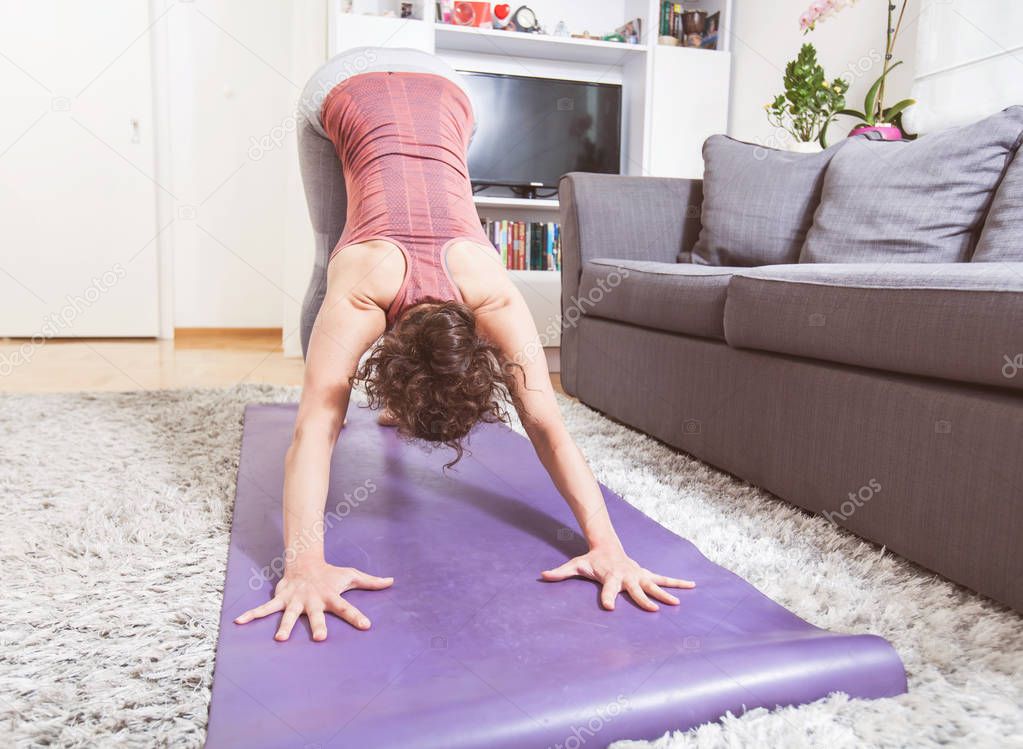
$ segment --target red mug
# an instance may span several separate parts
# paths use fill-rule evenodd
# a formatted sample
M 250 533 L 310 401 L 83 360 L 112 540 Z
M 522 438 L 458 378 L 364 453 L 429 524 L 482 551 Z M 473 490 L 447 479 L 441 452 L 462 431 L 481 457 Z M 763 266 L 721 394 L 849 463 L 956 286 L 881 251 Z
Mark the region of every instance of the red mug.
M 456 1 L 451 14 L 451 22 L 456 25 L 475 27 L 492 24 L 491 7 L 490 2 Z

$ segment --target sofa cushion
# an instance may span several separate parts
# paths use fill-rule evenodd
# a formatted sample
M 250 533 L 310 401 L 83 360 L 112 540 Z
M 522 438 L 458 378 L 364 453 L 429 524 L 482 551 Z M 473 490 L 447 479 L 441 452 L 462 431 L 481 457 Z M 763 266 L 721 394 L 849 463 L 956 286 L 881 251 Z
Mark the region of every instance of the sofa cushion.
M 1023 146 L 1017 150 L 994 196 L 979 240 L 972 260 L 978 262 L 1023 262 L 1023 154 Z
M 777 266 L 746 270 L 732 278 L 724 316 L 726 339 L 731 345 L 877 369 L 1023 390 L 1023 263 L 956 263 L 927 265 L 894 263 L 885 265 L 837 264 Z
M 705 166 L 701 233 L 692 253 L 692 262 L 706 265 L 743 267 L 796 262 L 798 258 L 820 197 L 825 168 L 846 141 L 817 154 L 802 154 L 777 150 L 738 141 L 725 136 L 717 135 L 709 137 L 703 147 Z
M 830 161 L 823 183 L 823 193 L 801 255 L 800 262 L 831 263 L 890 262 L 960 262 L 969 259 L 994 192 L 1023 134 L 1023 107 L 1015 106 L 974 124 L 933 133 L 912 141 L 885 141 L 854 138 Z
M 605 259 L 594 259 L 584 264 L 578 296 L 563 303 L 565 324 L 574 325 L 580 313 L 672 332 L 724 340 L 723 315 L 728 284 L 734 269 L 675 263 Z

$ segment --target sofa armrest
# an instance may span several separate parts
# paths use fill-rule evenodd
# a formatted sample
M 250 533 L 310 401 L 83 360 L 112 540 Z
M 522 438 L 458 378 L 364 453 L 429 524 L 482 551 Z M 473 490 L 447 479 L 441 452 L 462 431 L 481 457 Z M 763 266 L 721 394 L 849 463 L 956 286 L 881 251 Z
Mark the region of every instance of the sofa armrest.
M 625 176 L 574 172 L 562 176 L 559 185 L 561 236 L 562 335 L 561 346 L 562 383 L 567 392 L 574 394 L 578 340 L 575 331 L 579 315 L 577 296 L 583 264 L 592 258 L 604 258 L 674 262 L 690 252 L 699 235 L 702 198 L 702 180 Z

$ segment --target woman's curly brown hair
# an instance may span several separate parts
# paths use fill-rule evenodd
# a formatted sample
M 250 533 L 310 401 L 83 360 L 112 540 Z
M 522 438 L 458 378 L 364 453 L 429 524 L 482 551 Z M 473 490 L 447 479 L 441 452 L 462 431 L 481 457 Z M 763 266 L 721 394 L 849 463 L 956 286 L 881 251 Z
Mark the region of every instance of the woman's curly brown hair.
M 383 408 L 395 419 L 398 432 L 404 438 L 442 444 L 455 450 L 455 458 L 445 468 L 455 465 L 464 455 L 463 440 L 477 422 L 493 423 L 508 420 L 507 410 L 517 365 L 509 362 L 497 347 L 483 339 L 477 333 L 475 315 L 466 305 L 457 302 L 427 300 L 409 308 L 390 331 L 384 334 L 375 349 L 356 372 L 352 382 L 364 384 L 371 408 Z

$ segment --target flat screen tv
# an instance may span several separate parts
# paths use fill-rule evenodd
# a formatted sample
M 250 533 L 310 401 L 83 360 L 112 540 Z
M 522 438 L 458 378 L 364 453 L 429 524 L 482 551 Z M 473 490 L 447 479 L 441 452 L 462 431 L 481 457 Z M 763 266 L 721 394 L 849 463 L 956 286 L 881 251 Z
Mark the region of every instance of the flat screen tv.
M 535 193 L 536 188 L 556 188 L 561 175 L 572 170 L 616 174 L 620 172 L 622 90 L 619 85 L 463 71 L 471 96 L 477 122 L 477 129 L 469 149 L 469 171 L 474 187 L 501 186 L 526 189 Z

